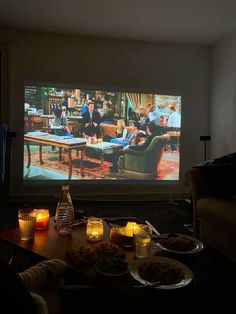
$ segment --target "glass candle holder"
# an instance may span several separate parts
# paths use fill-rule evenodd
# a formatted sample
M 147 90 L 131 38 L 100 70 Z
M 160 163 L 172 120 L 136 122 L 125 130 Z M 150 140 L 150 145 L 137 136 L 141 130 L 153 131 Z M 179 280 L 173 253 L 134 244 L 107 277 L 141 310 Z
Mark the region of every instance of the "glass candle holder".
M 87 238 L 89 241 L 96 242 L 102 240 L 103 236 L 103 222 L 101 218 L 91 217 L 89 218 L 88 219 L 87 226 L 86 230 Z
M 35 209 L 34 211 L 36 215 L 36 222 L 35 229 L 47 229 L 49 225 L 49 219 L 50 215 L 49 214 L 49 210 L 47 209 Z
M 35 233 L 36 216 L 34 211 L 30 209 L 22 209 L 18 210 L 18 219 L 19 227 L 20 239 L 25 241 L 29 240 L 34 239 Z

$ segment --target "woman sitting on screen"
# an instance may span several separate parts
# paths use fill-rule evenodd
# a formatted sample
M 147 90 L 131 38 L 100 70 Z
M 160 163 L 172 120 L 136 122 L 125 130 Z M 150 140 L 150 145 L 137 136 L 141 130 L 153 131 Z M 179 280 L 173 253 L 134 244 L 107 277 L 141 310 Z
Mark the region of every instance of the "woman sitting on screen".
M 129 144 L 135 143 L 138 133 L 138 129 L 134 125 L 130 127 L 132 128 L 131 129 L 129 133 L 128 132 L 125 138 L 121 137 L 122 138 L 117 137 L 119 138 L 112 138 L 110 141 L 110 143 L 114 143 L 121 144 L 123 148 L 124 147 L 127 145 L 131 145 Z
M 110 136 L 108 135 L 104 136 L 103 141 L 107 142 L 111 142 L 112 139 L 113 141 L 113 143 L 120 143 L 119 140 L 126 138 L 128 132 L 123 119 L 119 119 L 118 121 L 117 119 L 117 128 L 116 132 L 115 137 Z
M 65 111 L 60 109 L 56 109 L 54 112 L 54 122 L 52 126 L 58 127 L 58 129 L 55 129 L 54 132 L 55 135 L 63 136 L 68 135 L 69 128 L 68 127 L 68 123 Z

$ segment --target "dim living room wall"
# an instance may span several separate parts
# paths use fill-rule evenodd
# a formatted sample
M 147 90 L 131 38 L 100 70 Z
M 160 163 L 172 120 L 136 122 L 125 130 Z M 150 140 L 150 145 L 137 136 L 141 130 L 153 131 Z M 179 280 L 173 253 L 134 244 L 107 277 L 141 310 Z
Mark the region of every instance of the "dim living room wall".
M 236 64 L 235 60 L 236 50 L 236 32 L 227 37 L 216 45 L 213 50 L 212 65 L 212 80 L 210 118 L 210 133 L 212 137 L 210 148 L 210 158 L 214 158 L 229 154 L 236 152 L 236 125 L 235 121 L 236 113 Z
M 24 83 L 34 82 L 39 83 L 52 83 L 67 86 L 92 86 L 102 88 L 118 88 L 148 92 L 181 94 L 182 98 L 182 124 L 180 170 L 180 179 L 179 184 L 166 186 L 162 185 L 145 187 L 129 186 L 129 193 L 139 194 L 180 193 L 188 193 L 188 188 L 185 184 L 184 175 L 187 168 L 203 160 L 203 145 L 199 140 L 199 136 L 208 132 L 209 83 L 210 71 L 210 58 L 209 49 L 202 46 L 180 45 L 170 45 L 142 42 L 101 39 L 40 33 L 0 31 L 0 41 L 6 43 L 8 54 L 8 85 L 7 112 L 6 120 L 11 131 L 16 131 L 18 137 L 12 141 L 11 156 L 10 195 L 14 196 L 39 194 L 44 195 L 53 195 L 57 194 L 58 187 L 45 187 L 40 186 L 36 188 L 30 185 L 26 188 L 22 186 L 23 140 L 23 122 Z M 97 195 L 104 193 L 104 186 L 96 186 Z M 81 186 L 79 193 L 87 193 Z M 107 186 L 105 192 L 112 193 Z M 120 193 L 118 188 L 116 193 Z M 121 193 L 125 193 L 121 188 Z

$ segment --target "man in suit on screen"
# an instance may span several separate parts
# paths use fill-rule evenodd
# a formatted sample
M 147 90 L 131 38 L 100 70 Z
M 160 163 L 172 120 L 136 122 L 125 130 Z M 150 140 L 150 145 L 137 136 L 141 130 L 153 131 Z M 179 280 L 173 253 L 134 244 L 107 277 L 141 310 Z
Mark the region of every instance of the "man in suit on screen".
M 99 137 L 100 131 L 100 124 L 101 120 L 100 113 L 94 108 L 95 106 L 94 102 L 90 101 L 89 100 L 88 106 L 88 110 L 82 114 L 82 121 L 83 125 L 82 132 L 83 133 L 89 136 L 95 136 Z

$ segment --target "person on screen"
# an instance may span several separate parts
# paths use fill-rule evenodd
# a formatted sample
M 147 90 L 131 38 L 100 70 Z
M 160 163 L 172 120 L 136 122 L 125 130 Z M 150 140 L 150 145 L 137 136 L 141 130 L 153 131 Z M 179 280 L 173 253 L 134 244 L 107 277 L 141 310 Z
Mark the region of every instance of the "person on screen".
M 55 129 L 54 132 L 55 135 L 63 136 L 66 135 L 68 124 L 67 118 L 64 110 L 59 109 L 55 109 L 54 114 L 54 122 L 52 126 L 55 126 L 59 128 L 57 129 Z
M 166 116 L 168 116 L 168 108 L 166 108 L 165 103 L 161 103 L 157 106 L 156 111 L 156 116 L 154 120 L 157 126 L 158 125 L 166 125 Z
M 140 106 L 139 111 L 139 119 L 137 123 L 134 124 L 138 127 L 139 132 L 143 134 L 143 136 L 147 136 L 147 126 L 150 121 L 149 116 L 148 118 L 147 108 L 144 106 Z
M 61 124 L 61 118 L 62 110 L 57 108 L 57 109 L 54 110 L 54 125 L 56 126 L 60 126 Z
M 135 112 L 134 109 L 130 107 L 128 110 L 129 124 L 130 125 L 136 125 L 139 119 L 139 114 L 136 110 Z
M 124 149 L 124 150 L 128 148 L 137 151 L 144 151 L 150 144 L 155 136 L 164 134 L 163 131 L 162 127 L 156 125 L 154 121 L 152 121 L 147 124 L 147 136 L 143 141 L 139 141 L 138 143 L 126 146 Z
M 111 109 L 111 105 L 108 101 L 104 101 L 103 104 L 103 106 L 101 116 L 101 123 L 106 124 L 114 124 L 114 112 L 112 108 Z
M 125 150 L 129 148 L 130 149 L 137 151 L 144 151 L 150 144 L 153 138 L 158 135 L 162 135 L 162 129 L 159 125 L 158 127 L 153 121 L 151 122 L 149 122 L 147 126 L 147 134 L 148 136 L 141 142 L 136 143 L 138 142 L 133 141 L 131 145 L 126 145 L 121 151 L 110 154 L 110 161 L 112 162 L 112 166 L 110 166 L 110 168 L 111 172 L 116 173 L 118 172 L 118 161 L 120 156 L 124 154 Z
M 181 125 L 181 116 L 176 110 L 176 104 L 174 103 L 170 105 L 170 114 L 168 118 L 166 126 L 170 131 L 177 131 L 180 129 Z M 176 136 L 171 136 L 170 141 L 170 148 L 172 152 L 176 150 L 177 150 L 178 137 Z
M 136 138 L 138 134 L 138 128 L 133 125 L 131 128 L 130 132 L 126 133 L 126 136 L 124 137 L 120 137 L 112 138 L 110 141 L 110 143 L 116 143 L 122 145 L 122 147 L 126 147 L 124 146 L 129 145 L 134 142 L 135 142 Z
M 155 119 L 157 115 L 156 110 L 156 106 L 154 105 L 152 105 L 148 108 L 147 113 L 150 121 L 151 121 Z
M 172 104 L 171 104 L 169 108 L 170 112 L 167 122 L 167 127 L 176 128 L 180 128 L 181 126 L 181 116 L 176 110 L 176 104 L 174 103 Z
M 68 123 L 65 110 L 64 109 L 61 113 L 60 120 L 60 124 L 63 126 L 67 126 L 68 124 Z
M 88 102 L 86 99 L 85 101 L 82 105 L 80 113 L 82 114 L 86 112 L 88 109 Z
M 88 106 L 88 110 L 82 114 L 82 125 L 83 123 L 82 132 L 83 134 L 93 137 L 91 136 L 96 136 L 98 139 L 100 132 L 100 125 L 101 117 L 99 113 L 94 107 L 95 105 L 93 101 L 89 101 Z
M 106 135 L 103 137 L 103 141 L 107 142 L 111 142 L 109 141 L 114 140 L 113 143 L 120 143 L 120 139 L 121 140 L 125 138 L 126 138 L 128 132 L 123 119 L 118 119 L 117 122 L 117 127 L 115 135 L 115 137 L 109 136 L 110 135 Z

